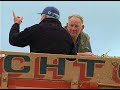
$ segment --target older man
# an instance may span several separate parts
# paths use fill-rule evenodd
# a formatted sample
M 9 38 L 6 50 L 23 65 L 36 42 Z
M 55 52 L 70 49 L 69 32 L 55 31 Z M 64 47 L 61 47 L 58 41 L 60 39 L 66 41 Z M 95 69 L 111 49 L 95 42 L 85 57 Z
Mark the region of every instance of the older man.
M 77 14 L 74 14 L 68 17 L 68 22 L 66 26 L 67 31 L 68 31 L 71 36 L 74 43 L 76 47 L 76 51 L 78 55 L 88 56 L 92 56 L 93 55 L 90 44 L 90 37 L 88 36 L 89 35 L 84 32 L 83 31 L 84 28 L 83 17 Z

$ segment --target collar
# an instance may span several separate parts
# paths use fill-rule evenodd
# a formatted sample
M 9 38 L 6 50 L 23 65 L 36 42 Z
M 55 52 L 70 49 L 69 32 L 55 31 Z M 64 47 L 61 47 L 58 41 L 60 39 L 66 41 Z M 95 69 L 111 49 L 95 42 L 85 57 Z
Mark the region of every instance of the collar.
M 61 22 L 57 19 L 51 18 L 47 18 L 43 19 L 40 23 L 47 22 L 51 22 L 54 23 L 52 22 L 57 23 L 61 25 Z

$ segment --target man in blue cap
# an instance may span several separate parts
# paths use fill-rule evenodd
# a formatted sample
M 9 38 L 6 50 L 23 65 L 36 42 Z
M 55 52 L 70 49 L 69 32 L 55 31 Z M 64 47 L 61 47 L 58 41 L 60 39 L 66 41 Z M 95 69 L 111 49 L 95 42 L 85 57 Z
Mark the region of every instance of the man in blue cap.
M 23 47 L 28 46 L 29 44 L 30 48 L 30 52 L 40 53 L 44 53 L 59 54 L 75 54 L 74 49 L 74 44 L 71 37 L 67 31 L 63 28 L 60 21 L 59 22 L 60 15 L 59 10 L 57 8 L 53 7 L 47 7 L 42 11 L 44 12 L 38 14 L 41 14 L 41 22 L 32 26 L 25 28 L 23 32 L 22 30 L 21 33 L 19 29 L 21 23 L 22 23 L 23 18 L 19 16 L 16 16 L 14 12 L 13 11 L 14 23 L 11 28 L 9 35 L 9 43 L 14 46 Z
M 53 7 L 46 7 L 43 11 L 42 13 L 37 13 L 39 14 L 47 16 L 45 17 L 48 18 L 46 17 L 50 18 L 59 19 L 60 17 L 59 10 L 57 8 Z M 43 19 L 43 18 L 42 17 L 42 19 Z

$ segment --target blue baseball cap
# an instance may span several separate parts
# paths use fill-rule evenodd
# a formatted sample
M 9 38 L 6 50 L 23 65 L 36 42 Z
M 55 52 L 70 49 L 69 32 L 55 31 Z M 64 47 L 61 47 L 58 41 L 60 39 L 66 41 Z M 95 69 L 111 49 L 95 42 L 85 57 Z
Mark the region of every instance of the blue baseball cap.
M 42 13 L 37 13 L 40 14 L 45 14 L 50 16 L 56 19 L 59 19 L 60 17 L 59 10 L 57 8 L 53 7 L 46 7 L 43 11 Z

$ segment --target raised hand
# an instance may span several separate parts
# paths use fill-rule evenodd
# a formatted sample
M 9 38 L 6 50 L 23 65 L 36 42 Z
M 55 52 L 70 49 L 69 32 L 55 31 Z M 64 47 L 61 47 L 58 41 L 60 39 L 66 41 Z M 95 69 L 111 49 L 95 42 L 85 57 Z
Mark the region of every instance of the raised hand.
M 17 16 L 15 14 L 13 10 L 14 23 L 16 23 L 21 24 L 23 19 L 23 17 Z

